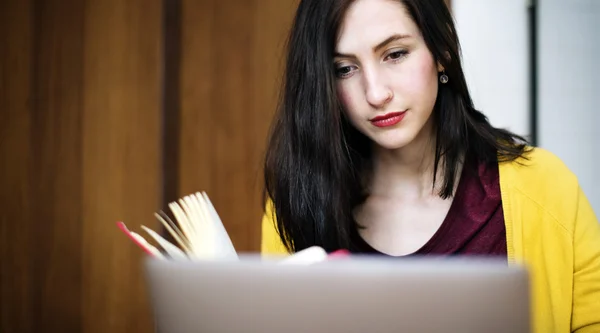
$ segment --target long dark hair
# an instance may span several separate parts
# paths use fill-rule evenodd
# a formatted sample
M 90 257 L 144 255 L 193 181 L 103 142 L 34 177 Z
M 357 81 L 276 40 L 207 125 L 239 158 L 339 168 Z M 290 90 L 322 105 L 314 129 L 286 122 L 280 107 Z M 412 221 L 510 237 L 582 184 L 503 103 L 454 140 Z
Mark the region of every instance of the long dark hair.
M 264 164 L 265 187 L 265 204 L 271 199 L 277 229 L 284 244 L 291 253 L 317 244 L 329 252 L 341 248 L 349 249 L 358 227 L 352 215 L 353 209 L 366 198 L 364 177 L 369 171 L 371 152 L 371 141 L 355 129 L 345 117 L 336 93 L 333 59 L 335 43 L 344 14 L 354 0 L 302 0 L 298 7 L 289 38 L 284 80 L 278 109 L 271 131 Z M 474 108 L 459 59 L 459 43 L 453 20 L 444 0 L 397 0 L 403 4 L 414 21 L 418 26 L 435 61 L 442 64 L 450 81 L 440 86 L 433 113 L 436 127 L 434 178 L 441 167 L 443 184 L 439 194 L 443 199 L 452 195 L 460 161 L 463 156 L 471 156 L 480 161 L 494 163 L 513 160 L 522 155 L 526 148 L 526 139 L 502 129 L 494 128 L 483 114 Z

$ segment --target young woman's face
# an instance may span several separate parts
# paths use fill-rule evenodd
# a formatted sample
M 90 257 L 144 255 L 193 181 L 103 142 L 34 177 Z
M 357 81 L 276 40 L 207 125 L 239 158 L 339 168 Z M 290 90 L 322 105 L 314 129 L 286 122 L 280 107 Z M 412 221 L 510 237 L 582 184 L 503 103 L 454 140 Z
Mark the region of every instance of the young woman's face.
M 418 28 L 400 2 L 391 0 L 357 0 L 349 9 L 343 21 L 335 50 L 334 65 L 336 69 L 338 96 L 351 123 L 360 131 L 380 146 L 387 149 L 399 149 L 413 142 L 428 124 L 436 99 L 438 88 L 438 73 L 442 68 L 437 66 Z

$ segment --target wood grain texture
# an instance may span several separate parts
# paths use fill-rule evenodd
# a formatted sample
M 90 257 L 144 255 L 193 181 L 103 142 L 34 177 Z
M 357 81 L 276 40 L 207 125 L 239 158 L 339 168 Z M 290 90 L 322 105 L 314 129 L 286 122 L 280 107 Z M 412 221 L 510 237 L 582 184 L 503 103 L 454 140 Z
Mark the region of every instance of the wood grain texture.
M 0 200 L 2 207 L 0 214 L 0 332 L 34 332 L 33 315 L 34 311 L 33 268 L 29 259 L 34 256 L 35 244 L 32 233 L 32 216 L 34 205 L 30 183 L 29 159 L 31 155 L 30 143 L 31 121 L 30 105 L 31 101 L 31 57 L 33 45 L 32 40 L 32 2 L 27 0 L 8 0 L 0 2 L 0 172 Z
M 38 330 L 51 331 L 81 331 L 80 298 L 82 285 L 80 269 L 73 269 L 81 266 L 82 225 L 81 204 L 81 171 L 82 153 L 80 141 L 81 129 L 83 38 L 82 30 L 84 5 L 80 0 L 63 1 L 36 1 L 33 18 L 35 41 L 33 52 L 32 118 L 30 163 L 32 196 L 34 204 L 30 226 L 35 242 L 33 281 L 37 289 L 36 310 L 33 318 Z
M 161 153 L 161 61 L 162 33 L 161 0 L 54 0 L 38 1 L 8 0 L 0 3 L 0 33 L 2 53 L 0 57 L 0 141 L 1 225 L 0 246 L 2 257 L 0 264 L 0 332 L 153 332 L 141 268 L 142 253 L 115 227 L 116 220 L 124 220 L 134 227 L 144 224 L 154 227 L 158 226 L 152 214 L 161 207 L 162 182 L 160 177 Z
M 158 0 L 89 0 L 86 8 L 85 35 L 86 41 L 84 53 L 84 61 L 82 143 L 83 147 L 82 212 L 85 222 L 82 227 L 83 321 L 87 324 L 85 332 L 150 332 L 152 328 L 141 267 L 142 251 L 115 230 L 115 221 L 122 220 L 137 231 L 141 223 L 153 228 L 159 226 L 152 214 L 161 208 L 161 95 L 162 2 Z
M 298 1 L 292 0 L 270 0 L 206 1 L 182 0 L 182 43 L 180 84 L 181 88 L 179 146 L 179 196 L 203 190 L 207 191 L 222 219 L 238 251 L 257 251 L 259 247 L 260 220 L 262 212 L 260 195 L 262 187 L 262 159 L 267 133 L 276 104 L 284 42 Z
M 152 332 L 153 328 L 141 266 L 142 252 L 117 230 L 114 222 L 122 220 L 135 229 L 141 224 L 158 227 L 152 212 L 166 208 L 166 200 L 201 190 L 207 190 L 240 252 L 258 250 L 261 210 L 260 201 L 262 156 L 267 132 L 276 103 L 284 42 L 297 1 L 293 0 L 180 1 L 170 27 L 163 22 L 165 0 L 9 0 L 0 2 L 0 36 L 3 50 L 0 60 L 0 139 L 1 220 L 0 332 Z M 172 178 L 176 191 L 164 197 L 165 182 Z M 178 157 L 173 170 L 164 169 L 170 156 Z M 178 42 L 162 40 L 164 27 L 171 38 L 179 38 Z M 174 53 L 162 47 L 177 47 Z M 173 99 L 163 99 L 163 92 Z

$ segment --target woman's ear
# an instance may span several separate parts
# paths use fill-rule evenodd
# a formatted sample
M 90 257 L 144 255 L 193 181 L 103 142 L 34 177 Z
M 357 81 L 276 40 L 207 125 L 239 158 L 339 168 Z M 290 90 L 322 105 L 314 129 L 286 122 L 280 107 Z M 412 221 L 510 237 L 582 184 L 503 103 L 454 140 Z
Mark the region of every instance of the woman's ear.
M 444 54 L 445 59 L 447 63 L 450 63 L 452 59 L 451 58 L 450 53 L 447 51 L 445 51 Z M 438 72 L 441 72 L 445 70 L 444 66 L 438 61 L 437 68 L 438 68 Z
M 451 56 L 449 52 L 450 51 L 445 51 L 447 52 L 444 52 L 445 57 L 448 62 L 451 62 L 452 60 Z

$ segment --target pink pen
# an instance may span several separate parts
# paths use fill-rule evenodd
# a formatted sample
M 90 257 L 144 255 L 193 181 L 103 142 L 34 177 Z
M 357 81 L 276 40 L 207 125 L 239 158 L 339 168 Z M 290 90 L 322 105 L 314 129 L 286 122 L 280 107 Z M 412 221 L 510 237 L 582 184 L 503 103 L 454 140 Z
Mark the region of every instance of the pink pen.
M 327 257 L 329 259 L 333 259 L 346 257 L 350 256 L 350 252 L 348 250 L 342 249 L 330 253 Z
M 147 245 L 140 242 L 138 238 L 136 238 L 132 232 L 128 230 L 126 226 L 123 222 L 119 221 L 117 224 L 118 228 L 122 231 L 137 245 L 145 252 L 150 255 L 156 258 L 157 254 L 152 251 Z

